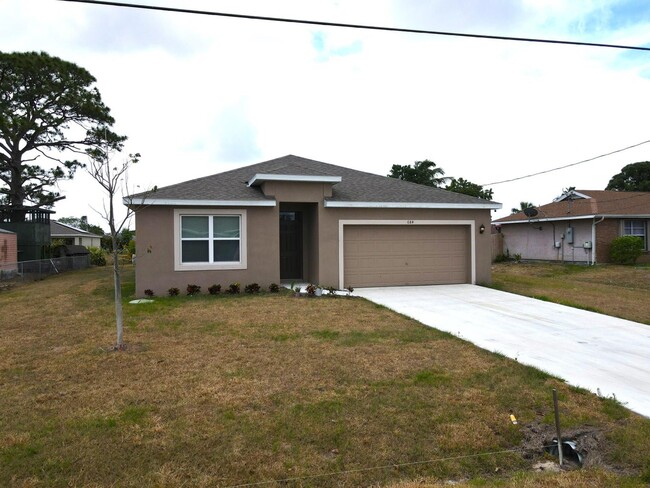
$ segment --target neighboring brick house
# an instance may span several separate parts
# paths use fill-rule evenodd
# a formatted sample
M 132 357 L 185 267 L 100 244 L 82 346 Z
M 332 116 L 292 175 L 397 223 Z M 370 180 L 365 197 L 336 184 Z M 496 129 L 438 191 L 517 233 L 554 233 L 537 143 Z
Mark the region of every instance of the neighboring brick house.
M 633 192 L 574 190 L 565 193 L 549 204 L 536 208 L 538 214 L 529 217 L 522 211 L 497 220 L 493 223 L 500 229 L 503 236 L 504 251 L 512 255 L 521 255 L 520 259 L 587 263 L 608 262 L 612 239 L 624 235 L 636 235 L 644 241 L 644 252 L 637 262 L 650 262 L 650 240 L 648 234 L 650 226 L 650 192 Z
M 17 243 L 17 234 L 13 232 L 0 228 L 0 273 L 15 271 L 18 258 L 17 255 L 18 250 Z

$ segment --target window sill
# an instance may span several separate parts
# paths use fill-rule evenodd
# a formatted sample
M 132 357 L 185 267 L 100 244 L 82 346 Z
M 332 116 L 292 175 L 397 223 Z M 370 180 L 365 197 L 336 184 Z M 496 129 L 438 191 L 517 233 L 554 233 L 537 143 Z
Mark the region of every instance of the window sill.
M 187 263 L 183 264 L 177 264 L 175 267 L 175 271 L 209 271 L 232 270 L 240 270 L 247 269 L 247 266 L 241 263 L 228 263 L 220 264 L 200 263 L 192 264 Z

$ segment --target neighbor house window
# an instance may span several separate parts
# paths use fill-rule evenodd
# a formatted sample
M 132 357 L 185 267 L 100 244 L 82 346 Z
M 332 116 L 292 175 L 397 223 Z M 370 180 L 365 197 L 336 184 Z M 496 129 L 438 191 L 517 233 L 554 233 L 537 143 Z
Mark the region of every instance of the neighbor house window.
M 209 210 L 202 209 L 191 211 L 175 211 L 176 270 L 193 269 L 244 269 L 246 265 L 246 250 L 245 229 L 246 215 L 244 210 Z
M 644 249 L 648 250 L 647 243 L 647 225 L 645 220 L 623 220 L 623 235 L 628 235 L 640 237 L 644 243 Z

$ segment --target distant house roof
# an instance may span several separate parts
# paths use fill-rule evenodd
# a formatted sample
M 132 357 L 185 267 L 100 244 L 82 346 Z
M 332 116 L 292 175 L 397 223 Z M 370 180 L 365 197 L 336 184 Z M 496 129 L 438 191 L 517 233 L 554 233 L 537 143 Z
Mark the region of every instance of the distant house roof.
M 50 223 L 50 233 L 52 238 L 63 238 L 78 237 L 101 238 L 101 236 L 77 228 L 66 224 L 61 223 L 57 221 L 51 220 Z
M 596 190 L 575 190 L 563 194 L 551 203 L 537 207 L 538 213 L 533 219 L 542 221 L 547 220 L 561 220 L 600 217 L 627 217 L 650 218 L 650 192 L 631 192 Z M 531 220 L 521 211 L 512 215 L 495 220 L 495 224 L 508 224 L 526 222 Z
M 15 232 L 14 232 L 0 228 L 0 233 L 7 234 L 15 234 Z
M 193 205 L 216 206 L 222 205 L 261 206 L 275 206 L 275 199 L 264 195 L 259 184 L 265 181 L 324 182 L 332 184 L 332 196 L 325 200 L 325 207 L 398 207 L 461 208 L 501 208 L 501 204 L 462 194 L 338 166 L 292 155 L 283 157 L 221 173 L 160 188 L 149 194 L 143 193 L 125 198 L 123 203 L 140 203 L 150 205 Z

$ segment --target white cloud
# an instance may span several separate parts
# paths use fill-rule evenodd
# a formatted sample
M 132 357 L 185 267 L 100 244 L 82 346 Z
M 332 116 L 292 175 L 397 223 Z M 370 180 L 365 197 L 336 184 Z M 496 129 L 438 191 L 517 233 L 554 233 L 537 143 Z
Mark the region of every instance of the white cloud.
M 142 161 L 132 172 L 131 181 L 144 187 L 169 184 L 292 153 L 386 175 L 392 164 L 431 158 L 449 174 L 483 184 L 567 164 L 649 138 L 643 119 L 650 109 L 648 90 L 650 63 L 647 56 L 601 49 L 389 33 L 143 11 L 38 0 L 5 0 L 0 6 L 0 42 L 4 50 L 44 50 L 85 67 L 98 79 L 97 85 L 117 121 L 117 130 L 129 136 L 127 151 L 142 152 Z M 623 21 L 630 2 L 573 2 L 565 0 L 486 2 L 475 0 L 452 2 L 435 1 L 345 0 L 252 2 L 195 0 L 182 3 L 185 8 L 352 23 L 493 34 L 613 42 L 648 43 L 650 27 L 638 15 L 631 25 Z M 648 159 L 648 149 L 642 148 L 548 175 L 494 187 L 496 200 L 504 202 L 505 212 L 523 200 L 546 203 L 567 186 L 598 190 L 627 163 Z M 90 202 L 97 207 L 100 196 L 82 176 L 61 185 L 69 198 L 56 207 L 61 215 L 77 215 Z M 152 2 L 178 7 L 175 1 Z

